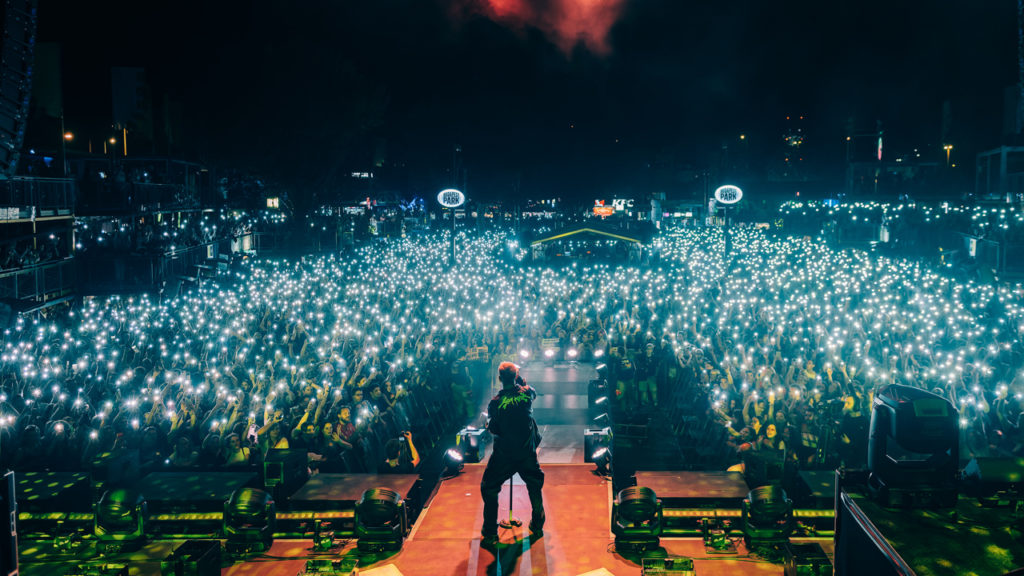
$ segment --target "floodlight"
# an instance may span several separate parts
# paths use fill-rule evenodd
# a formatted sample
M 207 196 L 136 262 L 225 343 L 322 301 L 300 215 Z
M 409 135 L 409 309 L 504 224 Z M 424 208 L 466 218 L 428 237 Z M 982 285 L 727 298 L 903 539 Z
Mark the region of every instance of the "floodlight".
M 611 525 L 615 540 L 616 550 L 620 552 L 641 552 L 659 547 L 663 516 L 662 503 L 651 488 L 634 486 L 620 490 L 613 504 Z
M 226 548 L 229 553 L 266 552 L 273 542 L 273 534 L 276 522 L 276 507 L 271 495 L 263 490 L 246 487 L 234 491 L 225 505 L 223 520 L 223 532 L 227 541 Z
M 398 493 L 387 488 L 376 488 L 365 491 L 355 507 L 355 516 L 357 544 L 358 549 L 363 552 L 375 552 L 387 550 L 396 551 L 401 548 L 407 529 L 407 516 L 404 501 Z
M 458 475 L 463 470 L 464 464 L 464 459 L 461 451 L 456 448 L 450 448 L 445 452 L 444 461 L 444 469 L 442 473 L 442 478 L 452 478 Z
M 603 357 L 604 353 L 603 349 L 597 348 L 594 352 L 594 358 L 597 359 Z
M 524 360 L 530 357 L 530 353 L 528 350 L 524 349 L 520 350 L 519 354 L 522 359 Z
M 147 503 L 143 495 L 132 490 L 125 489 L 107 490 L 95 505 L 94 518 L 94 534 L 105 547 L 108 542 L 136 542 L 145 538 L 144 526 L 148 511 Z
M 780 545 L 787 542 L 795 527 L 792 502 L 786 495 L 785 491 L 778 485 L 766 485 L 751 490 L 743 502 L 741 519 L 745 542 L 748 546 L 757 545 Z

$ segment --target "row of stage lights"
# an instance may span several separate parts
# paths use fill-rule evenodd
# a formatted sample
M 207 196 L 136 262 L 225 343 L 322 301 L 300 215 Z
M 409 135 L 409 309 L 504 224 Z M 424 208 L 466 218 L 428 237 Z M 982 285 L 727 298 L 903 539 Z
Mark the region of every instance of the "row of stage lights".
M 949 401 L 926 391 L 897 384 L 881 389 L 873 407 L 873 432 L 866 475 L 869 494 L 886 506 L 900 508 L 949 507 L 956 499 L 958 441 L 955 409 Z M 276 518 L 275 505 L 270 493 L 254 488 L 243 488 L 234 492 L 224 506 L 222 533 L 229 553 L 266 552 L 272 543 Z M 643 554 L 658 547 L 663 527 L 663 505 L 653 490 L 640 485 L 619 490 L 613 503 L 611 522 L 617 552 Z M 409 527 L 403 498 L 397 493 L 384 487 L 365 491 L 355 508 L 356 535 L 360 552 L 399 551 Z M 792 502 L 780 486 L 771 483 L 752 489 L 743 502 L 740 528 L 748 547 L 776 547 L 787 543 L 796 526 Z M 107 491 L 96 505 L 94 532 L 100 543 L 123 543 L 145 539 L 146 500 L 140 493 L 122 489 Z M 466 461 L 479 462 L 486 430 L 470 427 L 460 431 L 456 445 L 445 453 L 446 473 L 457 475 Z M 610 475 L 612 458 L 609 432 L 591 454 L 599 474 Z M 888 457 L 890 444 L 933 456 L 924 464 L 899 462 Z M 1003 482 L 1017 499 L 1021 497 L 1016 477 Z M 965 480 L 981 479 L 980 473 L 969 469 L 964 471 Z M 989 490 L 1007 489 L 990 478 L 985 478 Z M 927 468 L 928 483 L 917 482 L 922 464 Z M 603 413 L 597 417 L 604 422 L 609 414 Z M 977 481 L 973 491 L 985 488 Z M 710 531 L 704 529 L 706 542 Z
M 228 553 L 235 556 L 267 552 L 273 543 L 277 519 L 276 505 L 271 494 L 261 489 L 246 487 L 234 491 L 224 505 L 221 532 Z M 398 492 L 385 488 L 374 488 L 364 492 L 354 509 L 355 529 L 358 550 L 362 552 L 396 551 L 400 549 L 409 528 L 405 501 Z M 138 491 L 127 489 L 115 489 L 105 492 L 95 505 L 93 533 L 97 540 L 100 553 L 117 552 L 131 544 L 138 544 L 146 540 L 146 526 L 149 516 L 146 498 Z M 322 524 L 317 520 L 314 540 L 318 549 L 329 549 L 333 542 L 333 533 L 321 530 Z
M 579 356 L 579 351 L 575 348 L 566 349 L 565 360 L 573 361 L 577 360 Z M 557 353 L 557 349 L 551 348 L 544 348 L 542 354 L 546 360 L 554 360 Z M 527 349 L 520 349 L 519 356 L 523 361 L 527 360 L 532 356 L 532 352 Z M 593 354 L 595 359 L 601 359 L 604 355 L 604 351 L 601 349 L 596 349 Z

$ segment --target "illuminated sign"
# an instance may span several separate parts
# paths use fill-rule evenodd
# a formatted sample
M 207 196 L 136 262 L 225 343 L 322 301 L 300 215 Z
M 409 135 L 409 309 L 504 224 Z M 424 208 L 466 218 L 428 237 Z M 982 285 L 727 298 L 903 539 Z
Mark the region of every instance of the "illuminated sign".
M 279 198 L 275 197 L 269 197 L 266 202 L 267 206 L 267 208 L 279 208 Z
M 634 206 L 634 201 L 631 199 L 613 199 L 612 204 L 616 212 L 617 211 L 623 211 L 627 209 L 632 209 Z
M 610 216 L 614 215 L 616 209 L 612 206 L 605 206 L 594 206 L 593 211 L 594 215 L 603 217 Z
M 725 185 L 715 189 L 714 196 L 719 203 L 726 204 L 734 204 L 740 201 L 743 195 L 742 191 L 739 187 L 732 185 Z
M 462 205 L 465 201 L 465 195 L 460 191 L 456 189 L 445 189 L 438 193 L 437 200 L 443 207 L 450 208 L 455 208 Z

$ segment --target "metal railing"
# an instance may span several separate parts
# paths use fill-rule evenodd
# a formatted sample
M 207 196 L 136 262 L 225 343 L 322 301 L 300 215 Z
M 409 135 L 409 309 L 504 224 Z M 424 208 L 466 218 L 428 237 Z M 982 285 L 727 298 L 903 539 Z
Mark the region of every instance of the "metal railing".
M 73 179 L 16 177 L 12 179 L 0 181 L 0 206 L 18 207 L 23 206 L 33 206 L 40 210 L 60 210 L 71 211 L 74 207 L 77 194 L 77 184 Z
M 36 265 L 0 273 L 0 300 L 14 300 L 40 302 L 65 296 L 73 292 L 75 284 L 75 276 L 74 261 L 71 257 L 60 260 L 47 262 Z

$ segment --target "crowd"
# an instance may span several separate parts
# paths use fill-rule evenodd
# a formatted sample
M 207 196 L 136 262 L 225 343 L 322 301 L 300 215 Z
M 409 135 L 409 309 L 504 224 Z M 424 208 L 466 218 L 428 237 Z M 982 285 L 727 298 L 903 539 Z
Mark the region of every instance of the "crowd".
M 1022 345 L 1024 291 L 1018 286 L 960 283 L 915 262 L 830 247 L 809 239 L 778 237 L 757 228 L 733 228 L 730 255 L 719 228 L 665 230 L 655 241 L 658 257 L 637 264 L 581 262 L 555 268 L 526 266 L 512 236 L 498 232 L 459 233 L 457 266 L 449 266 L 444 235 L 387 240 L 340 255 L 250 262 L 182 296 L 158 302 L 146 296 L 87 299 L 61 319 L 22 320 L 4 333 L 0 369 L 0 463 L 15 469 L 79 469 L 117 450 L 138 450 L 143 467 L 235 466 L 255 463 L 277 448 L 304 448 L 318 469 L 364 471 L 415 463 L 413 444 L 437 417 L 462 425 L 476 417 L 467 359 L 558 358 L 603 364 L 620 415 L 652 407 L 670 416 L 706 422 L 697 437 L 690 428 L 682 438 L 716 448 L 722 467 L 740 462 L 748 452 L 764 452 L 805 467 L 864 464 L 871 399 L 879 387 L 893 382 L 920 387 L 949 398 L 961 412 L 962 456 L 1024 455 Z
M 71 236 L 69 228 L 51 232 L 9 241 L 0 245 L 0 271 L 12 270 L 60 260 L 67 257 L 70 251 L 68 238 Z
M 979 239 L 1016 244 L 1024 241 L 1024 212 L 1013 205 L 952 205 L 948 202 L 936 203 L 887 203 L 881 202 L 827 203 L 813 201 L 809 202 L 788 202 L 781 204 L 775 217 L 787 231 L 813 234 L 821 230 L 824 223 L 834 222 L 840 226 L 885 226 L 891 244 L 898 246 L 902 254 L 931 255 L 939 246 L 964 243 L 958 235 L 965 235 Z

